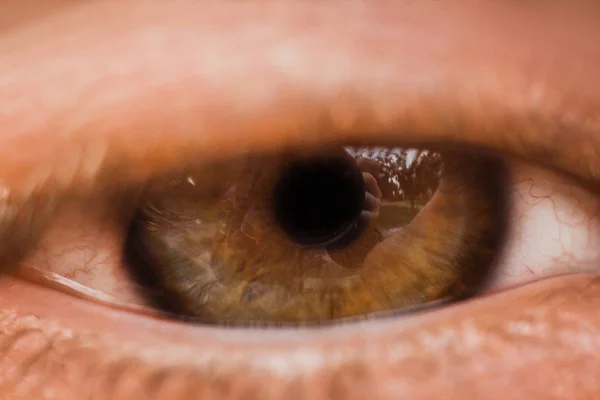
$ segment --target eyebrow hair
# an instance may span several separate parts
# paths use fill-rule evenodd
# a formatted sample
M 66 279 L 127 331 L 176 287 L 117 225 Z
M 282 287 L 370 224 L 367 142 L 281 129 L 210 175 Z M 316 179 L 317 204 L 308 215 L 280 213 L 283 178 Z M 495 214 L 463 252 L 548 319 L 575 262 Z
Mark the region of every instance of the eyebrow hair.
M 0 143 L 0 185 L 15 199 L 37 192 L 86 190 L 120 182 L 141 181 L 158 172 L 179 167 L 183 160 L 215 157 L 216 153 L 235 154 L 253 149 L 272 150 L 293 145 L 318 145 L 333 141 L 374 140 L 423 144 L 458 143 L 477 146 L 531 158 L 594 182 L 600 178 L 600 159 L 594 149 L 600 148 L 600 88 L 594 74 L 600 69 L 600 53 L 594 41 L 600 29 L 592 16 L 553 2 L 545 7 L 535 3 L 505 5 L 499 2 L 475 2 L 466 8 L 447 3 L 431 5 L 408 2 L 347 3 L 334 1 L 321 5 L 309 2 L 279 4 L 275 1 L 210 5 L 184 1 L 142 10 L 140 2 L 130 1 L 131 15 L 122 12 L 122 3 L 92 3 L 68 9 L 61 14 L 4 33 L 0 41 L 0 96 L 2 133 Z M 98 15 L 108 22 L 102 26 L 84 22 Z M 578 30 L 569 30 L 569 23 L 577 23 Z M 136 29 L 131 29 L 131 17 L 136 18 Z

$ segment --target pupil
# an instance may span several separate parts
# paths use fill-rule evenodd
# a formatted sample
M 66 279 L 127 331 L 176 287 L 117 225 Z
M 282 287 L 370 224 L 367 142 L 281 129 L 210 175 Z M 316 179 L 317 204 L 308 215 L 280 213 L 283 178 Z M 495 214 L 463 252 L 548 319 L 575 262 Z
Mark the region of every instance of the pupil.
M 344 246 L 355 237 L 361 212 L 363 207 L 365 192 L 364 183 L 361 172 L 352 158 L 345 153 L 343 155 L 311 158 L 293 162 L 283 172 L 274 189 L 274 207 L 275 217 L 281 228 L 291 239 L 300 244 L 305 245 L 335 247 Z

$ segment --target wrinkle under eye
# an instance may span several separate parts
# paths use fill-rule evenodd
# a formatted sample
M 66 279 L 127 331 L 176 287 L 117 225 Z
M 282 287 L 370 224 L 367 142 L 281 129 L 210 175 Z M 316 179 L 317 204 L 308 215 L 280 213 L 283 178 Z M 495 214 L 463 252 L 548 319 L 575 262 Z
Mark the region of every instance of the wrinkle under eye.
M 132 225 L 126 249 L 134 275 L 146 288 L 145 293 L 157 306 L 170 313 L 191 320 L 222 323 L 299 323 L 324 322 L 388 311 L 402 310 L 440 300 L 456 299 L 473 292 L 484 278 L 498 251 L 504 231 L 503 175 L 498 160 L 468 151 L 441 153 L 397 148 L 336 148 L 249 156 L 193 167 L 179 174 L 151 182 L 142 197 L 141 205 Z M 368 189 L 365 181 L 375 179 L 374 188 Z M 320 199 L 317 190 L 329 198 Z

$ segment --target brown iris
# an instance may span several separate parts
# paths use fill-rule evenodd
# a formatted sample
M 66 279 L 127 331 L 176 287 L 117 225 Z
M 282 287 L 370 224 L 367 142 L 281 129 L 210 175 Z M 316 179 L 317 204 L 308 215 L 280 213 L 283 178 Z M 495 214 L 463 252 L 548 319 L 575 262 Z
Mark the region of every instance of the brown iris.
M 147 295 L 169 313 L 208 322 L 231 323 L 265 322 L 280 323 L 321 322 L 405 309 L 434 301 L 460 298 L 475 290 L 492 263 L 501 240 L 503 215 L 502 170 L 499 162 L 482 155 L 467 152 L 443 154 L 425 150 L 374 147 L 370 148 L 343 147 L 316 152 L 284 152 L 275 155 L 249 156 L 200 166 L 148 185 L 129 234 L 128 251 L 132 271 L 144 286 Z

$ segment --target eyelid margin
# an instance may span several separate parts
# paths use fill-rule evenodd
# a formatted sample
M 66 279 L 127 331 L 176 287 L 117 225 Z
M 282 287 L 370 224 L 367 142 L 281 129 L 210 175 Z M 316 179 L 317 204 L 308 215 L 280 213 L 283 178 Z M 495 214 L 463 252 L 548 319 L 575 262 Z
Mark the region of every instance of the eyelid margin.
M 160 313 L 148 307 L 140 305 L 127 304 L 114 297 L 51 271 L 43 270 L 38 268 L 22 265 L 13 273 L 17 278 L 52 289 L 85 300 L 96 302 L 105 306 L 141 315 L 145 315 L 155 317 L 160 317 Z

